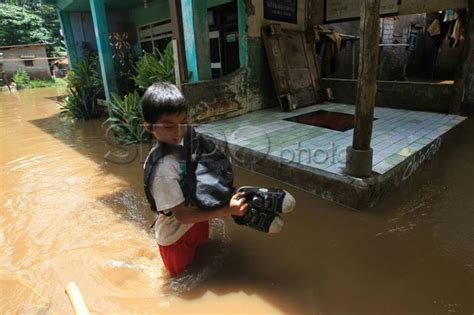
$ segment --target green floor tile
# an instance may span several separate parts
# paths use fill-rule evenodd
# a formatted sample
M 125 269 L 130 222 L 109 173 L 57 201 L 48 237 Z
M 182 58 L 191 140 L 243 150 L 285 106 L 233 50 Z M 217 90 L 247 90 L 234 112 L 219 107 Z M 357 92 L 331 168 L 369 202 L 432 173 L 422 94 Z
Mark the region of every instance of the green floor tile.
M 403 161 L 406 157 L 398 154 L 394 154 L 392 155 L 382 161 L 393 165 L 396 165 Z
M 403 149 L 398 152 L 397 154 L 402 156 L 407 157 L 417 152 L 417 150 L 409 147 L 407 147 Z

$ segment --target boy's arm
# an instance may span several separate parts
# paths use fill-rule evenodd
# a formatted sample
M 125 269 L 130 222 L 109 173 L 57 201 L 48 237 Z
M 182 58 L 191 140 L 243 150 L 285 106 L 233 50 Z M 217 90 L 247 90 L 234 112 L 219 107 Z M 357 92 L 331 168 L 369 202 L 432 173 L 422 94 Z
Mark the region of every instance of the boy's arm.
M 207 221 L 214 218 L 220 218 L 232 215 L 238 216 L 242 216 L 246 213 L 248 206 L 244 197 L 244 193 L 236 193 L 231 199 L 228 206 L 221 208 L 213 210 L 202 210 L 195 208 L 187 207 L 184 202 L 168 210 L 172 212 L 179 223 L 183 224 L 189 224 Z

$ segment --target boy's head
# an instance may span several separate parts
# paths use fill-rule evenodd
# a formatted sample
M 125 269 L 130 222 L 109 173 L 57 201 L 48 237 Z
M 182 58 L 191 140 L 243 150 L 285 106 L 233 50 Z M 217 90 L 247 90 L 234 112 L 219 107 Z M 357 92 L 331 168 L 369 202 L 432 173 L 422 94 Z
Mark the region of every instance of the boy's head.
M 158 141 L 176 145 L 180 143 L 185 133 L 187 121 L 187 110 L 185 98 L 176 86 L 167 82 L 158 82 L 148 87 L 141 101 L 142 108 L 146 129 L 151 132 Z

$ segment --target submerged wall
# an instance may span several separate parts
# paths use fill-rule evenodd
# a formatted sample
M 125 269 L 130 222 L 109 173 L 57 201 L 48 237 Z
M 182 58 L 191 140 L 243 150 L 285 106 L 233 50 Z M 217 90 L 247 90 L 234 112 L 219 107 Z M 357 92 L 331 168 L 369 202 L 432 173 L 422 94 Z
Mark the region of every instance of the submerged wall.
M 449 112 L 450 104 L 454 95 L 454 85 L 452 81 L 438 83 L 420 82 L 384 81 L 377 81 L 377 87 L 376 106 L 415 110 L 419 110 L 446 113 Z M 333 79 L 326 78 L 322 80 L 322 88 L 331 88 L 336 102 L 348 104 L 355 104 L 357 91 L 357 80 Z

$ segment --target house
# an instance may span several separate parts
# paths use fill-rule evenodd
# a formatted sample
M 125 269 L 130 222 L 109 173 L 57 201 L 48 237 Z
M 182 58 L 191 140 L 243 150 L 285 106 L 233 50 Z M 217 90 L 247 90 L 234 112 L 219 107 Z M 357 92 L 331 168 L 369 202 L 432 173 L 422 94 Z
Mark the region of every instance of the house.
M 3 64 L 3 71 L 8 78 L 11 78 L 16 71 L 20 69 L 24 69 L 32 79 L 50 79 L 51 75 L 45 48 L 45 44 L 38 43 L 40 44 L 27 44 L 7 46 L 0 46 L 0 60 Z
M 202 1 L 190 0 L 166 0 L 140 1 L 134 0 L 112 1 L 97 0 L 83 1 L 71 1 L 49 0 L 44 2 L 56 5 L 67 46 L 71 67 L 82 57 L 85 47 L 91 47 L 98 50 L 104 79 L 105 94 L 110 100 L 110 94 L 117 89 L 116 76 L 114 72 L 109 38 L 109 34 L 118 32 L 127 33 L 131 45 L 137 54 L 163 48 L 172 39 L 177 39 L 180 70 L 180 75 L 183 91 L 195 106 L 191 109 L 196 121 L 229 117 L 275 105 L 277 105 L 261 38 L 261 27 L 274 22 L 280 22 L 285 28 L 302 31 L 306 28 L 308 7 L 307 0 L 277 1 L 215 0 Z M 206 95 L 202 95 L 201 91 L 207 91 Z
M 291 64 L 294 76 L 284 71 L 278 72 L 288 83 L 315 79 L 307 75 L 308 67 L 299 67 L 294 52 L 296 46 L 309 46 L 304 40 L 316 42 L 315 26 L 360 18 L 360 1 L 346 0 L 124 0 L 45 0 L 57 8 L 68 51 L 71 68 L 82 56 L 87 46 L 98 51 L 106 98 L 110 101 L 112 93 L 117 91 L 117 81 L 114 71 L 110 35 L 116 33 L 126 34 L 136 54 L 162 49 L 169 41 L 173 43 L 177 80 L 189 104 L 189 117 L 192 122 L 211 122 L 206 128 L 211 136 L 233 151 L 244 155 L 242 166 L 283 180 L 324 198 L 357 208 L 370 206 L 416 171 L 421 164 L 430 159 L 439 151 L 442 137 L 463 121 L 464 117 L 442 113 L 417 112 L 419 99 L 429 100 L 428 96 L 457 100 L 463 95 L 465 101 L 474 103 L 473 77 L 472 73 L 448 86 L 413 82 L 379 82 L 384 99 L 411 103 L 410 111 L 393 110 L 389 108 L 378 109 L 378 117 L 374 117 L 374 103 L 359 104 L 354 108 L 358 81 L 354 79 L 321 82 L 322 87 L 331 87 L 336 97 L 350 95 L 350 100 L 341 105 L 335 104 L 313 105 L 294 113 L 281 113 L 274 107 L 283 101 L 281 95 L 276 95 L 272 79 L 275 75 L 274 67 L 270 72 L 264 42 L 268 29 L 273 37 L 281 36 L 278 30 L 303 33 L 296 36 L 298 43 L 291 41 L 269 52 L 277 56 L 282 70 Z M 381 13 L 386 16 L 405 15 L 468 7 L 467 0 L 440 1 L 436 0 L 410 1 L 382 0 Z M 350 124 L 357 123 L 346 130 L 340 130 L 291 121 L 297 113 L 301 120 L 312 120 L 314 115 L 331 116 L 336 123 L 346 120 Z M 328 159 L 322 164 L 317 161 L 288 161 L 286 152 L 299 157 L 304 153 L 329 153 L 329 149 L 334 151 L 334 159 Z M 239 126 L 249 126 L 253 127 L 246 130 L 243 137 L 239 137 Z M 365 53 L 366 64 L 377 65 L 377 58 L 368 59 Z M 472 68 L 471 60 L 467 58 L 459 61 Z M 378 22 L 378 14 L 371 13 L 371 21 Z M 376 35 L 370 43 L 377 47 Z M 270 139 L 273 147 L 264 147 Z M 314 147 L 312 151 L 300 144 Z M 360 111 L 364 105 L 370 108 Z M 336 144 L 333 150 L 328 144 Z M 371 86 L 375 92 L 375 81 Z M 357 142 L 356 148 L 350 146 Z
M 278 105 L 269 69 L 261 34 L 263 26 L 277 22 L 285 30 L 303 31 L 314 25 L 357 20 L 360 6 L 357 1 L 305 0 L 131 0 L 116 1 L 100 0 L 78 1 L 48 0 L 44 2 L 56 5 L 67 47 L 71 66 L 83 56 L 85 46 L 98 50 L 104 81 L 106 96 L 110 99 L 111 92 L 117 90 L 116 76 L 114 72 L 109 35 L 116 33 L 125 33 L 136 54 L 164 48 L 172 39 L 176 39 L 180 81 L 184 92 L 193 105 L 191 112 L 195 121 L 205 121 L 235 116 L 249 112 Z M 393 0 L 382 0 L 382 13 L 386 16 L 398 16 L 438 11 L 453 8 L 466 8 L 466 0 L 444 1 L 405 1 L 401 4 Z M 333 88 L 336 98 L 340 96 L 347 102 L 345 91 L 348 85 L 353 92 L 355 80 L 325 80 L 321 86 Z M 422 91 L 437 94 L 436 99 L 449 99 L 455 86 L 434 87 L 427 85 L 420 85 Z M 406 108 L 430 110 L 429 104 L 423 103 L 424 108 L 417 108 L 418 87 L 413 87 L 413 94 L 406 94 L 406 99 L 413 105 Z M 391 82 L 384 92 L 384 100 L 397 99 L 391 93 Z M 446 107 L 436 105 L 437 112 Z M 352 65 L 349 73 L 355 74 Z M 469 100 L 474 92 L 467 94 Z

